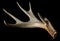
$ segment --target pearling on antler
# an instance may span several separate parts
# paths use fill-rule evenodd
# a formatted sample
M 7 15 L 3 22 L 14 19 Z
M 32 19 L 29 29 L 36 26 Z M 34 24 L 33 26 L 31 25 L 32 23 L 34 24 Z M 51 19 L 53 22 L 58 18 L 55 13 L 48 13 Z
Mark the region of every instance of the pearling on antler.
M 37 27 L 41 28 L 45 30 L 54 38 L 55 34 L 57 33 L 53 27 L 48 19 L 46 18 L 43 19 L 39 14 L 38 12 L 38 15 L 41 20 L 40 22 L 34 15 L 32 11 L 30 1 L 29 4 L 29 8 L 30 6 L 29 11 L 24 10 L 19 4 L 17 1 L 17 4 L 19 7 L 30 19 L 28 22 L 23 22 L 8 12 L 4 9 L 2 10 L 6 13 L 16 21 L 16 23 L 14 24 L 5 23 L 7 22 L 4 20 L 4 24 L 7 26 L 15 27 L 26 28 L 33 28 Z M 42 22 L 41 23 L 41 21 L 42 21 Z M 47 21 L 47 22 L 46 23 L 46 21 Z

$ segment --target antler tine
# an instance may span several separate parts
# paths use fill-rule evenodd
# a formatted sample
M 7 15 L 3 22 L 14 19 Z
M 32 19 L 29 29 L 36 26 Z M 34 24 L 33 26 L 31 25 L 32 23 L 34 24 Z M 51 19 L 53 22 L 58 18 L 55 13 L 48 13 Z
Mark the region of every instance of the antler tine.
M 17 4 L 22 11 L 28 16 L 29 16 L 30 19 L 31 17 L 26 10 L 25 10 L 20 6 L 18 2 L 17 3 Z
M 43 19 L 39 13 L 38 14 L 38 15 L 41 20 L 45 25 L 46 23 Z
M 4 19 L 4 24 L 7 26 L 11 26 L 13 27 L 17 24 L 11 24 L 7 23 Z
M 33 17 L 35 17 L 32 11 L 31 7 L 31 3 L 29 1 L 29 9 L 28 13 Z
M 16 24 L 22 23 L 22 21 L 21 21 L 11 14 L 4 9 L 2 10 L 6 13 L 16 21 Z M 6 25 L 5 19 L 4 22 Z

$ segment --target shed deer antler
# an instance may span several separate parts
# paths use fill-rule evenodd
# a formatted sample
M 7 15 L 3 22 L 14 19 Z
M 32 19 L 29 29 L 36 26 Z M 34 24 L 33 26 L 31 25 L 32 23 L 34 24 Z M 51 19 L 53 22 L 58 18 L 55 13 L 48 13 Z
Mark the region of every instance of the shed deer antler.
M 14 24 L 5 23 L 7 22 L 4 20 L 4 24 L 7 26 L 16 27 L 29 28 L 33 28 L 37 27 L 41 28 L 45 30 L 54 38 L 55 34 L 57 33 L 53 27 L 48 19 L 46 18 L 43 19 L 39 14 L 38 12 L 38 15 L 41 20 L 40 22 L 34 15 L 32 11 L 30 1 L 29 3 L 29 7 L 30 7 L 29 11 L 24 10 L 19 4 L 17 1 L 17 4 L 19 7 L 30 19 L 28 22 L 23 22 L 8 12 L 4 9 L 2 10 L 6 13 L 16 21 L 16 23 Z M 41 23 L 41 21 L 42 21 L 42 22 Z

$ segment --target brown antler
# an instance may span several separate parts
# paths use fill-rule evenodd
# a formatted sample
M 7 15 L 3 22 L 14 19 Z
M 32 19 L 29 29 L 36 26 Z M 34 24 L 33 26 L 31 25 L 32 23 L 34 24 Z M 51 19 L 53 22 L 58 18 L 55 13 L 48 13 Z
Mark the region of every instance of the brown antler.
M 32 11 L 30 1 L 29 3 L 29 7 L 30 7 L 29 11 L 24 10 L 19 4 L 17 1 L 17 4 L 19 7 L 30 19 L 28 22 L 23 22 L 8 12 L 4 9 L 2 10 L 6 13 L 16 21 L 16 24 L 12 24 L 6 23 L 5 19 L 4 22 L 4 24 L 8 26 L 16 27 L 29 28 L 33 28 L 37 27 L 45 29 L 47 32 L 48 30 L 48 32 L 54 39 L 54 35 L 57 33 L 47 18 L 45 18 L 43 19 L 39 14 L 38 12 L 38 15 L 41 20 L 40 22 L 35 16 Z M 42 21 L 42 22 L 41 23 L 41 21 Z M 46 21 L 47 21 L 47 22 L 46 23 Z

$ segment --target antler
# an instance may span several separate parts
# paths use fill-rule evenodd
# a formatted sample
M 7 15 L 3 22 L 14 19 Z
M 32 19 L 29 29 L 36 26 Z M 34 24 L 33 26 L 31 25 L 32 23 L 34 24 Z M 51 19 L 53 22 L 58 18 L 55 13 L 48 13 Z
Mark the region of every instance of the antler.
M 39 27 L 45 29 L 47 32 L 48 30 L 48 32 L 54 39 L 54 35 L 57 33 L 47 18 L 45 18 L 43 19 L 39 14 L 38 12 L 38 15 L 41 20 L 40 22 L 35 16 L 32 11 L 30 1 L 29 4 L 29 8 L 30 6 L 29 11 L 24 10 L 19 4 L 17 1 L 17 4 L 19 7 L 30 19 L 28 22 L 23 22 L 8 12 L 4 9 L 2 10 L 6 13 L 16 21 L 16 23 L 14 24 L 5 23 L 7 22 L 4 20 L 4 24 L 8 26 L 17 27 L 28 28 L 32 28 Z M 42 22 L 41 23 L 41 21 L 42 21 Z M 47 21 L 47 22 L 46 23 L 46 21 Z

